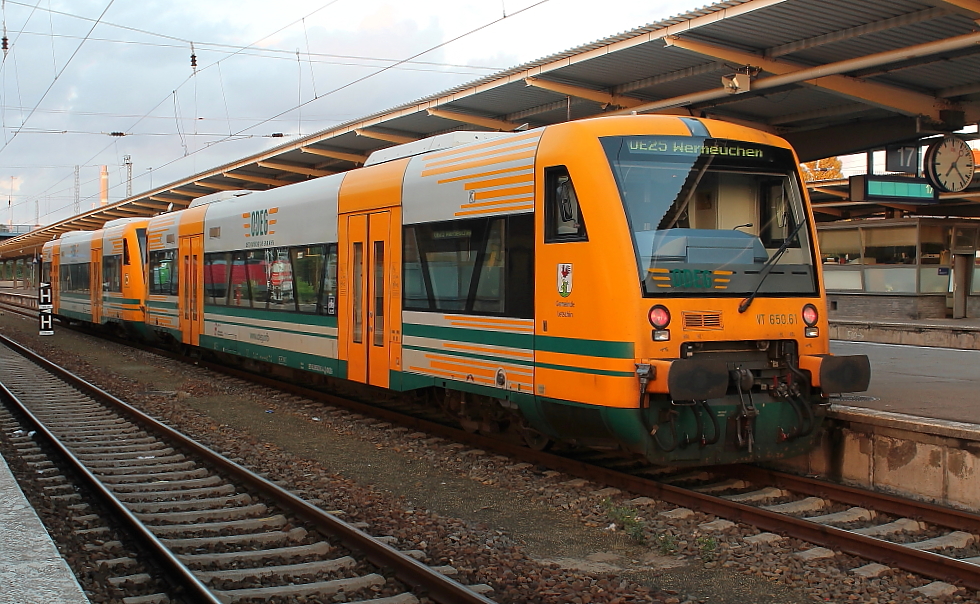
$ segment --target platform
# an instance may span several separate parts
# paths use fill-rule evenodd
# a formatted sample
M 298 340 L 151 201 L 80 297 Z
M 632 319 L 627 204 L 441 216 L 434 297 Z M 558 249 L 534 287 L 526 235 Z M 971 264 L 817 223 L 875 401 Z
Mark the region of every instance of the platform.
M 850 319 L 829 319 L 829 331 L 831 339 L 838 340 L 873 342 L 928 347 L 951 348 L 969 350 L 980 350 L 980 318 L 948 319 L 894 320 Z
M 5 460 L 0 456 L 0 602 L 24 604 L 48 604 L 56 602 L 60 604 L 88 604 L 88 599 L 14 478 Z

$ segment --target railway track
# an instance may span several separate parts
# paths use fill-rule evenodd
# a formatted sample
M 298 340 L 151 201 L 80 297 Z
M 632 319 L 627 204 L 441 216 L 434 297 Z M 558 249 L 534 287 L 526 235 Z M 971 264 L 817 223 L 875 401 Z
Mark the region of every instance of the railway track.
M 102 499 L 135 538 L 152 553 L 178 588 L 179 597 L 196 602 L 233 602 L 256 599 L 333 598 L 343 593 L 345 600 L 381 604 L 412 604 L 424 597 L 436 602 L 486 604 L 492 601 L 476 592 L 487 590 L 486 586 L 463 586 L 447 577 L 448 569 L 433 569 L 416 559 L 422 552 L 396 550 L 385 542 L 395 538 L 372 537 L 358 527 L 346 523 L 147 416 L 0 335 L 0 394 L 60 456 Z
M 765 531 L 756 542 L 793 537 L 816 546 L 798 553 L 804 560 L 830 556 L 840 552 L 864 558 L 870 562 L 862 571 L 869 576 L 893 566 L 950 584 L 976 590 L 980 588 L 980 516 L 932 504 L 750 466 L 737 466 L 687 472 L 672 472 L 610 453 L 581 451 L 565 454 L 535 451 L 522 446 L 468 432 L 404 412 L 409 409 L 379 407 L 213 363 L 197 361 L 202 366 L 277 389 L 463 443 L 478 449 L 505 454 L 515 459 L 664 501 L 679 507 L 679 515 L 686 509 L 695 510 L 733 522 L 743 522 Z M 725 530 L 723 522 L 705 530 Z

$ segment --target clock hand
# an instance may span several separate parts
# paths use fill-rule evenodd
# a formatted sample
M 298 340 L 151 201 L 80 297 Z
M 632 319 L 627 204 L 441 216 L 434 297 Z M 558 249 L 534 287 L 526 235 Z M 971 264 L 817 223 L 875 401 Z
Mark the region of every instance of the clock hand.
M 950 167 L 947 171 L 945 175 L 946 176 L 948 176 L 957 165 L 958 161 L 958 157 L 957 160 L 952 163 Z M 959 171 L 958 169 L 957 167 L 957 171 Z

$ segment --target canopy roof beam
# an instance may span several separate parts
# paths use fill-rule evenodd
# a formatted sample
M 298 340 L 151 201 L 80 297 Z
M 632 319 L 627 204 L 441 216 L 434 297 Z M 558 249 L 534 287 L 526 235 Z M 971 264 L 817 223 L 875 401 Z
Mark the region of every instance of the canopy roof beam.
M 947 15 L 950 11 L 941 7 L 933 7 L 883 20 L 833 32 L 826 34 L 770 48 L 764 51 L 763 57 L 771 59 L 828 44 L 849 40 L 864 35 L 888 30 L 934 19 Z
M 750 94 L 763 90 L 804 83 L 850 98 L 860 99 L 874 105 L 909 115 L 921 115 L 941 123 L 940 111 L 956 107 L 944 100 L 924 94 L 891 86 L 840 75 L 844 73 L 968 47 L 980 43 L 980 33 L 972 33 L 946 39 L 814 67 L 806 67 L 788 62 L 765 59 L 761 55 L 705 42 L 676 38 L 665 40 L 669 45 L 728 62 L 757 68 L 776 75 L 752 81 Z M 733 95 L 723 87 L 640 105 L 635 110 L 643 112 L 719 100 Z M 980 117 L 980 107 L 971 104 L 966 112 L 966 121 L 971 122 Z
M 567 96 L 585 99 L 599 103 L 604 109 L 609 106 L 624 108 L 631 108 L 641 104 L 642 100 L 578 86 L 540 79 L 535 77 L 528 77 L 523 80 L 527 86 L 546 90 Z
M 311 166 L 306 166 L 277 161 L 258 161 L 257 165 L 264 168 L 273 169 L 315 177 L 321 177 L 330 175 L 336 172 L 317 169 Z
M 217 190 L 218 191 L 228 191 L 241 190 L 243 187 L 224 183 L 216 183 L 201 181 L 195 181 L 193 184 L 200 187 Z
M 428 115 L 448 120 L 479 126 L 490 130 L 503 131 L 507 132 L 516 130 L 521 124 L 493 118 L 479 116 L 441 109 L 433 108 L 426 109 Z
M 267 185 L 276 186 L 291 184 L 296 181 L 285 181 L 261 176 L 249 175 L 227 172 L 223 172 L 222 175 L 227 178 Z
M 421 137 L 375 131 L 358 128 L 353 131 L 358 136 L 380 140 L 397 144 L 403 144 L 420 140 Z
M 367 159 L 366 155 L 337 151 L 315 147 L 308 146 L 299 148 L 301 152 L 334 159 L 352 162 L 358 165 L 362 165 Z

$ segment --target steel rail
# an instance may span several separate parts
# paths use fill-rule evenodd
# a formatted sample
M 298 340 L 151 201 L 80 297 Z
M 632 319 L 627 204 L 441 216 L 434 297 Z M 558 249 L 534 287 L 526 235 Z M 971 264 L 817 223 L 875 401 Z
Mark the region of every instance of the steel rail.
M 968 531 L 974 534 L 980 534 L 980 516 L 965 511 L 926 502 L 913 501 L 885 493 L 875 492 L 803 476 L 795 475 L 756 466 L 739 465 L 731 467 L 731 474 L 745 480 L 778 486 L 792 491 L 900 516 L 908 517 L 925 522 L 959 530 Z
M 345 545 L 364 554 L 370 561 L 379 567 L 393 569 L 398 578 L 417 589 L 424 590 L 430 599 L 445 604 L 493 604 L 493 601 L 473 591 L 422 563 L 307 502 L 198 442 L 163 424 L 107 392 L 4 336 L 0 335 L 0 342 L 9 347 L 81 391 L 109 404 L 147 428 L 201 457 L 235 479 L 271 497 L 276 503 L 312 524 L 325 533 L 337 537 Z M 100 491 L 115 499 L 100 483 Z M 132 521 L 139 523 L 127 510 L 121 515 L 132 517 Z M 85 470 L 91 481 L 99 482 L 93 475 Z M 167 550 L 164 560 L 174 555 Z M 32 415 L 32 421 L 39 423 Z
M 197 360 L 198 365 L 226 374 L 391 422 L 411 427 L 486 450 L 491 450 L 531 463 L 593 480 L 681 506 L 690 507 L 730 520 L 744 522 L 764 530 L 792 537 L 909 571 L 963 585 L 971 589 L 980 589 L 980 566 L 930 552 L 909 548 L 899 544 L 804 520 L 597 466 L 590 463 L 532 449 L 365 403 L 213 362 Z M 862 502 L 871 508 L 926 520 L 939 525 L 969 530 L 980 525 L 980 518 L 961 511 L 801 477 L 780 475 L 788 489 L 814 493 L 835 492 L 827 498 L 835 499 L 839 491 L 843 502 Z M 743 472 L 746 477 L 765 470 L 743 466 L 732 468 L 735 473 Z M 187 361 L 186 357 L 149 347 L 137 346 L 179 360 Z
M 172 580 L 198 602 L 213 604 L 223 604 L 221 600 L 202 583 L 124 504 L 49 430 L 41 420 L 36 417 L 18 397 L 0 381 L 0 395 L 16 407 L 19 412 L 26 416 L 32 426 L 63 459 L 67 461 L 73 472 L 80 476 L 85 483 L 112 511 L 115 518 L 121 519 L 138 541 L 160 561 Z M 0 335 L 4 344 L 10 346 L 10 340 Z
M 816 523 L 625 473 L 567 457 L 533 450 L 523 446 L 465 431 L 375 406 L 214 363 L 198 361 L 200 365 L 238 377 L 309 398 L 315 399 L 398 424 L 408 426 L 486 450 L 490 450 L 525 461 L 682 506 L 688 507 L 726 519 L 750 524 L 766 531 L 778 533 L 909 571 L 980 590 L 980 566 L 930 552 L 910 548 L 903 545 Z M 834 500 L 838 491 L 845 501 L 864 502 L 872 508 L 924 519 L 939 525 L 970 530 L 980 526 L 980 517 L 952 509 L 795 476 L 782 475 L 786 488 L 817 491 L 822 485 Z M 759 477 L 764 470 L 743 466 L 733 471 Z

